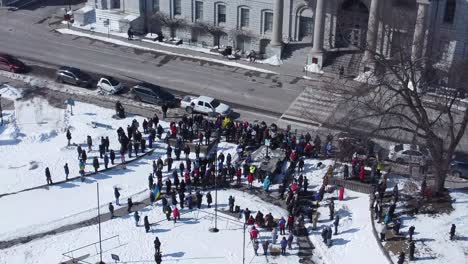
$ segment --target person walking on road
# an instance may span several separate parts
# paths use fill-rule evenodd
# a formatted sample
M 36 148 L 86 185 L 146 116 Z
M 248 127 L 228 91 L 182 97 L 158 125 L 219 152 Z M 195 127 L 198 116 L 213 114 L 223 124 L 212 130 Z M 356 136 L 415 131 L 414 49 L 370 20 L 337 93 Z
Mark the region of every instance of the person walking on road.
M 49 168 L 50 167 L 46 167 L 45 171 L 46 181 L 47 181 L 47 185 L 49 185 L 53 184 L 51 177 L 51 174 Z

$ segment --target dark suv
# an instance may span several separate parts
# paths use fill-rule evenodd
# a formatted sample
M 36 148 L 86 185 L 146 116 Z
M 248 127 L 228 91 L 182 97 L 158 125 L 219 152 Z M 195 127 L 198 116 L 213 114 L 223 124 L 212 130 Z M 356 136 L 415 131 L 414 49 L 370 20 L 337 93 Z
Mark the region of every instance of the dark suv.
M 13 56 L 6 54 L 0 54 L 0 69 L 3 70 L 9 71 L 15 73 L 21 73 L 26 71 L 26 67 L 25 64 Z
M 57 82 L 64 83 L 90 88 L 91 86 L 92 81 L 90 76 L 79 69 L 77 68 L 63 66 L 58 69 L 56 75 Z
M 166 104 L 170 107 L 174 107 L 177 106 L 178 102 L 174 95 L 168 92 L 161 87 L 160 86 L 148 83 L 139 83 L 133 87 L 132 93 L 134 94 L 136 99 L 145 102 L 160 105 Z
M 452 161 L 452 162 L 450 165 L 450 170 L 452 175 L 456 177 L 460 177 L 463 178 L 468 179 L 468 162 L 456 161 Z

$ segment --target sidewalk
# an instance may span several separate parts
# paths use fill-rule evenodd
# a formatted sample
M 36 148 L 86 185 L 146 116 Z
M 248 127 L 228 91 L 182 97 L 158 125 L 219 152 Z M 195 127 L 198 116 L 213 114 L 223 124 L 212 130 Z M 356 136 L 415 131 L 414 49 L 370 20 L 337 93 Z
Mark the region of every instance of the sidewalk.
M 303 78 L 305 75 L 307 79 L 317 80 L 323 77 L 327 79 L 332 78 L 336 78 L 335 74 L 331 73 L 318 74 L 310 73 L 305 73 L 302 68 L 298 68 L 296 64 L 289 64 L 287 60 L 282 62 L 285 64 L 279 66 L 275 66 L 267 64 L 255 63 L 250 63 L 247 59 L 229 60 L 222 56 L 195 50 L 179 46 L 168 46 L 168 44 L 160 44 L 144 37 L 135 36 L 134 40 L 127 40 L 126 34 L 122 33 L 112 32 L 108 35 L 107 33 L 94 30 L 88 30 L 71 26 L 69 30 L 72 31 L 79 32 L 83 34 L 89 34 L 101 38 L 108 38 L 109 42 L 117 41 L 126 43 L 126 44 L 134 46 L 139 46 L 145 49 L 153 49 L 158 50 L 154 52 L 168 53 L 170 55 L 190 56 L 201 60 L 205 59 L 210 61 L 215 60 L 224 62 L 223 64 L 233 67 L 238 67 L 265 72 L 272 72 L 275 74 L 285 75 Z M 60 32 L 63 30 L 68 30 L 63 24 L 54 29 Z

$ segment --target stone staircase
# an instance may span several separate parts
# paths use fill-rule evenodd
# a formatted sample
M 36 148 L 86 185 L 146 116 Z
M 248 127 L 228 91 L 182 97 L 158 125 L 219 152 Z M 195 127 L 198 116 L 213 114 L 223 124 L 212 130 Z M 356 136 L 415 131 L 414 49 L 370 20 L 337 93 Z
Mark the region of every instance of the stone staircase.
M 295 100 L 280 118 L 280 120 L 291 122 L 295 122 L 317 127 L 328 122 L 333 118 L 333 114 L 338 104 L 337 97 L 340 97 L 341 95 L 322 88 L 312 87 L 307 87 Z
M 338 52 L 332 52 L 328 53 L 323 70 L 327 72 L 331 72 L 339 74 L 339 70 L 342 65 L 345 70 L 345 76 L 356 76 L 359 74 L 359 70 L 363 55 L 361 51 L 340 51 Z
M 120 32 L 119 20 L 123 19 L 123 18 L 129 14 L 127 14 L 118 10 L 109 10 L 95 9 L 96 15 L 96 27 L 101 28 L 107 28 L 106 24 L 105 26 L 105 22 L 108 18 L 109 19 L 109 23 L 110 31 L 119 32 Z
M 308 55 L 312 46 L 313 45 L 309 42 L 298 42 L 294 43 L 288 43 L 284 48 L 282 58 L 285 63 L 300 66 L 301 68 L 305 66 Z

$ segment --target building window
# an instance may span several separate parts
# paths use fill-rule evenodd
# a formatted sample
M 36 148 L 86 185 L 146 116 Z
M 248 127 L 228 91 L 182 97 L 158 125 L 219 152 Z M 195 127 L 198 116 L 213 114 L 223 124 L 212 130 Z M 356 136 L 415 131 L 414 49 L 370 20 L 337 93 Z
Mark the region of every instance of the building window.
M 181 13 L 181 0 L 173 0 L 174 15 L 181 15 L 182 11 Z
M 217 7 L 218 15 L 217 13 L 218 24 L 221 23 L 226 23 L 226 6 L 224 5 L 218 5 Z
M 196 1 L 195 4 L 195 19 L 198 20 L 203 20 L 203 2 L 199 1 Z
M 447 0 L 445 8 L 444 18 L 444 22 L 447 23 L 453 24 L 454 20 L 455 13 L 456 7 L 456 0 Z
M 273 13 L 271 12 L 265 12 L 264 19 L 264 32 L 268 32 L 272 31 L 273 27 Z
M 443 62 L 449 62 L 450 56 L 450 42 L 448 41 L 441 41 L 440 46 L 440 61 Z
M 160 10 L 159 0 L 153 0 L 153 5 L 152 3 L 153 11 L 154 12 L 159 12 Z
M 249 27 L 249 12 L 250 10 L 246 8 L 241 8 L 240 11 L 241 11 L 240 16 L 240 24 L 241 28 L 248 27 Z

